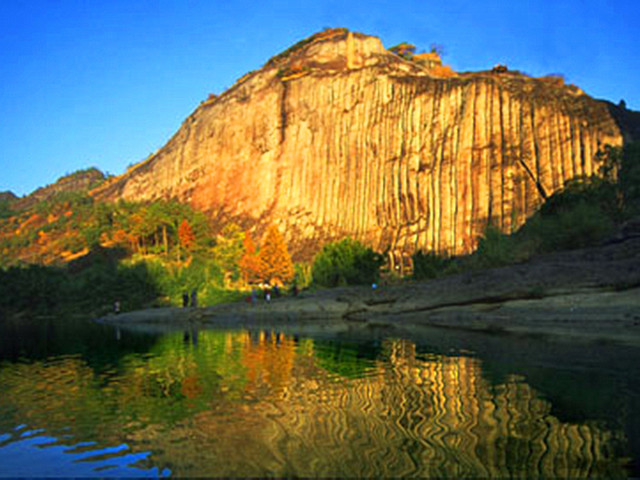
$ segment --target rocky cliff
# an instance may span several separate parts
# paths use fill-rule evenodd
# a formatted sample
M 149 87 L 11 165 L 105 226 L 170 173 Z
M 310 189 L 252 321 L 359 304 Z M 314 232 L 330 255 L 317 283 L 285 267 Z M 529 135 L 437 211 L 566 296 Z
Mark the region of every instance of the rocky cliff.
M 173 138 L 155 154 L 93 192 L 98 198 L 146 200 L 172 197 L 187 201 L 221 219 L 231 219 L 259 232 L 270 223 L 278 225 L 299 258 L 308 255 L 324 241 L 351 235 L 380 250 L 390 249 L 397 259 L 419 249 L 458 254 L 471 251 L 488 220 L 509 232 L 523 223 L 550 194 L 562 187 L 567 179 L 597 172 L 594 155 L 604 144 L 619 145 L 624 141 L 621 130 L 605 103 L 593 99 L 556 77 L 534 78 L 501 68 L 493 71 L 457 74 L 449 69 L 433 69 L 385 50 L 379 38 L 333 29 L 310 37 L 270 60 L 264 67 L 241 78 L 231 89 L 202 103 L 185 121 Z

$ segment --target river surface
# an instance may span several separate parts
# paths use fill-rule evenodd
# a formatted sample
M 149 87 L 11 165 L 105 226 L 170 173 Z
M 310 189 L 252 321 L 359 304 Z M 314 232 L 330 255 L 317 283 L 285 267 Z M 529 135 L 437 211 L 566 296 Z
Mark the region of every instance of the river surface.
M 337 335 L 311 338 L 270 330 L 129 330 L 67 319 L 23 320 L 19 322 L 0 322 L 0 477 L 87 476 L 108 477 L 276 476 L 331 477 L 615 477 L 640 475 L 640 357 L 638 349 L 604 344 L 594 345 L 553 342 L 543 339 L 456 333 L 443 329 L 425 330 L 403 339 L 381 331 L 344 338 Z

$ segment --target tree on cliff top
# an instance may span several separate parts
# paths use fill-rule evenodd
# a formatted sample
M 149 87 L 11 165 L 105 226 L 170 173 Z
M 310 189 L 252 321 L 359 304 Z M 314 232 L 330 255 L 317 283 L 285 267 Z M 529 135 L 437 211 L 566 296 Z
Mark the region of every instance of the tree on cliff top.
M 411 59 L 415 53 L 416 49 L 416 46 L 407 42 L 403 42 L 395 46 L 389 48 L 388 50 L 406 59 Z
M 260 261 L 260 277 L 265 281 L 271 283 L 286 283 L 292 280 L 294 273 L 294 267 L 287 246 L 276 226 L 270 226 L 263 241 L 258 257 Z

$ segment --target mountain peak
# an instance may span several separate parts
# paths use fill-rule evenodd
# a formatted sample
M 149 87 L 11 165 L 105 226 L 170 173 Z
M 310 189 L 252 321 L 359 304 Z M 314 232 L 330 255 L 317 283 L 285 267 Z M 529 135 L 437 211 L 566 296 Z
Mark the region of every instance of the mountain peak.
M 379 38 L 349 31 L 345 28 L 334 28 L 321 31 L 295 44 L 291 47 L 270 59 L 265 66 L 270 67 L 275 66 L 279 68 L 309 68 L 355 68 L 376 63 L 378 57 L 388 53 Z

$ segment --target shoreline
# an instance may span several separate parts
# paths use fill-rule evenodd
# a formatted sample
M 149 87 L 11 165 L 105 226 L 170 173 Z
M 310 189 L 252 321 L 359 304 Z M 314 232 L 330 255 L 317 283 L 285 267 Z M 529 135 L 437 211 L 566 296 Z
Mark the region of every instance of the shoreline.
M 199 308 L 159 308 L 142 310 L 103 317 L 96 321 L 125 328 L 140 327 L 161 330 L 165 327 L 176 329 L 193 328 L 272 329 L 316 335 L 356 335 L 365 331 L 377 331 L 387 334 L 410 336 L 415 329 L 433 328 L 468 331 L 489 334 L 546 337 L 551 340 L 566 340 L 610 342 L 640 347 L 640 287 L 619 291 L 586 291 L 535 299 L 508 300 L 501 303 L 473 303 L 465 305 L 455 305 L 432 309 L 426 312 L 420 310 L 400 312 L 351 311 L 347 302 L 324 300 L 311 296 L 301 302 L 296 299 L 279 299 L 268 305 L 264 304 L 247 308 L 243 305 L 229 304 L 222 306 Z M 323 309 L 322 302 L 327 302 Z
M 410 282 L 373 289 L 359 286 L 336 288 L 274 299 L 268 305 L 263 299 L 256 305 L 242 302 L 199 308 L 161 308 L 114 314 L 98 319 L 101 323 L 120 325 L 161 325 L 179 327 L 194 325 L 211 328 L 279 328 L 293 331 L 323 333 L 338 332 L 347 336 L 373 330 L 396 335 L 411 335 L 412 331 L 425 327 L 463 330 L 498 335 L 508 334 L 542 336 L 550 339 L 609 342 L 640 346 L 640 237 L 630 237 L 597 247 L 538 256 L 526 263 L 464 273 L 422 282 Z

